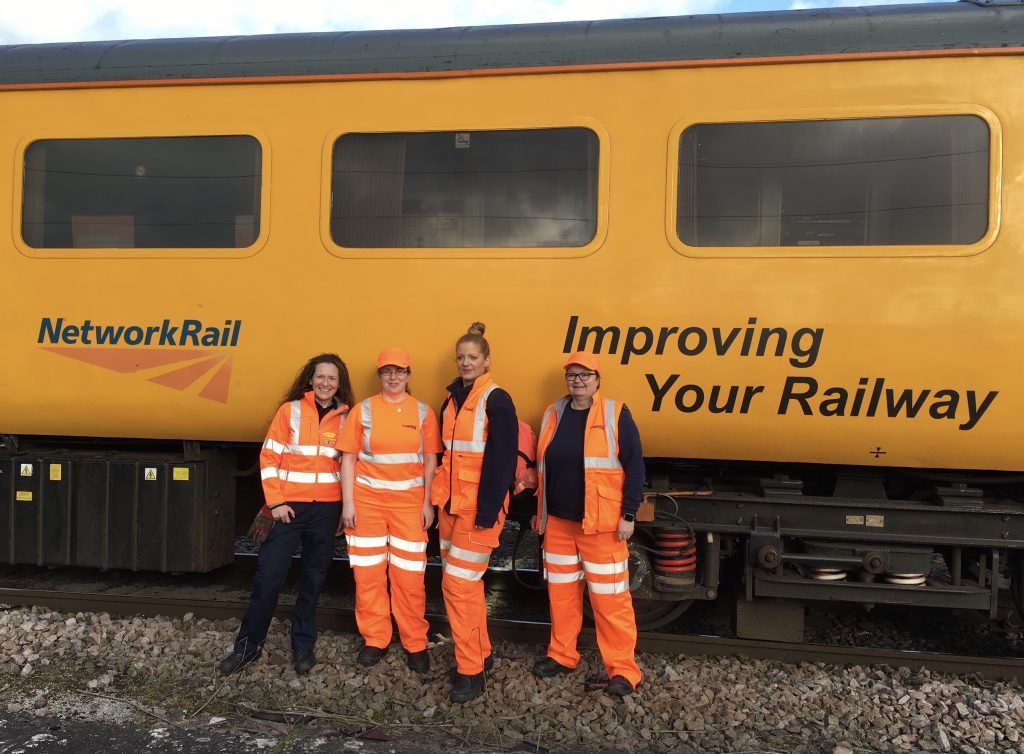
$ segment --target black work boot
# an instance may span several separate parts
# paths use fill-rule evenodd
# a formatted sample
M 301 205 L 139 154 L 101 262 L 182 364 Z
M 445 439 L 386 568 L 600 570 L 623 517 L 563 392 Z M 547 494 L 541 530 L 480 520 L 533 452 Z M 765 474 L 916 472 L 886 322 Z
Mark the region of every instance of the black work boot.
M 427 650 L 425 649 L 418 652 L 406 652 L 406 662 L 408 667 L 412 670 L 417 673 L 423 674 L 428 672 L 430 668 L 430 659 Z
M 357 655 L 357 662 L 361 665 L 369 667 L 378 664 L 387 653 L 388 648 L 378 648 L 367 645 L 362 648 Z
M 463 703 L 469 702 L 483 694 L 485 686 L 485 674 L 483 672 L 473 675 L 465 675 L 460 673 L 456 673 L 450 698 L 452 702 Z
M 261 654 L 261 647 L 255 650 L 247 653 L 233 652 L 224 658 L 218 665 L 219 672 L 225 675 L 229 675 L 243 668 L 250 663 L 258 659 Z
M 318 663 L 313 651 L 296 651 L 293 658 L 295 672 L 299 675 L 307 675 L 313 667 Z
M 550 678 L 560 674 L 566 674 L 574 672 L 574 668 L 572 668 L 562 665 L 550 657 L 545 657 L 536 662 L 532 670 L 533 674 L 542 678 Z
M 609 681 L 605 689 L 606 693 L 621 697 L 630 696 L 634 691 L 634 687 L 626 678 L 620 675 L 615 675 Z

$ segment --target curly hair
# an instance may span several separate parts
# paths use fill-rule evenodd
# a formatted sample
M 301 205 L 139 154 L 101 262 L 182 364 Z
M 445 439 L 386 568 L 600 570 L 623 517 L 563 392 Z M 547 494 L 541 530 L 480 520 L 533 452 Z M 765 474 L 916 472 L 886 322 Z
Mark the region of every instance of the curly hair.
M 312 380 L 317 365 L 322 363 L 331 364 L 337 367 L 339 374 L 339 384 L 336 396 L 343 405 L 354 406 L 355 401 L 348 370 L 345 364 L 338 355 L 331 353 L 323 353 L 312 358 L 301 368 L 284 398 L 285 403 L 302 398 L 311 388 Z

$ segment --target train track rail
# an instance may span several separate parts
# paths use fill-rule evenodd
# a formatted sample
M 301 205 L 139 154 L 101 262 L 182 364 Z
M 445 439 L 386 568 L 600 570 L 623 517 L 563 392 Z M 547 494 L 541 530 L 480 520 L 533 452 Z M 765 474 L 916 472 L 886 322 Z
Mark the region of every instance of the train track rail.
M 881 665 L 912 668 L 952 674 L 975 674 L 984 678 L 1024 680 L 1024 658 L 961 656 L 927 652 L 727 638 L 716 636 L 646 632 L 639 635 L 638 650 L 644 652 L 698 656 L 740 656 L 794 663 L 823 663 L 841 666 L 856 665 Z M 248 603 L 238 601 L 189 599 L 96 593 L 0 588 L 0 604 L 16 606 L 40 606 L 64 612 L 105 612 L 117 615 L 131 615 L 180 617 L 190 613 L 196 617 L 219 620 L 241 619 Z M 488 624 L 492 639 L 544 645 L 548 639 L 549 623 L 503 619 L 491 619 Z M 356 630 L 353 610 L 346 608 L 320 607 L 317 621 L 321 628 L 351 632 Z M 428 614 L 432 634 L 450 635 L 448 623 L 444 616 Z M 580 642 L 586 646 L 595 646 L 594 630 L 584 628 Z M 275 612 L 276 617 L 288 618 L 292 606 L 284 605 Z

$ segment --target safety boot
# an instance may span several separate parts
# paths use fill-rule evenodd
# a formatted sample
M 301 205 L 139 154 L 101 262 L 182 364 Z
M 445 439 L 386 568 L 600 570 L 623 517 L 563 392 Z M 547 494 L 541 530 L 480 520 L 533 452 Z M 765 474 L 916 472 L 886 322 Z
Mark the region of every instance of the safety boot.
M 473 675 L 465 675 L 460 673 L 456 673 L 450 697 L 452 702 L 461 703 L 466 703 L 478 697 L 484 693 L 485 685 L 485 674 L 483 672 Z

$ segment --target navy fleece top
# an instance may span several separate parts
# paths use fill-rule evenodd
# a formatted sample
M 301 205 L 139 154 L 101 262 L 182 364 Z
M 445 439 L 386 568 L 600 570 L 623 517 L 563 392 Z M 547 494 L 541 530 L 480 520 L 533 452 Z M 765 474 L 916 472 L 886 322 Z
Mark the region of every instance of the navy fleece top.
M 590 409 L 575 409 L 568 403 L 553 437 L 545 452 L 545 472 L 544 479 L 548 513 L 559 518 L 579 522 L 583 521 L 585 488 L 584 481 L 583 451 L 586 422 Z M 623 406 L 618 423 L 619 458 L 624 470 L 622 513 L 636 513 L 641 500 L 645 474 L 642 450 L 638 429 L 627 407 Z

